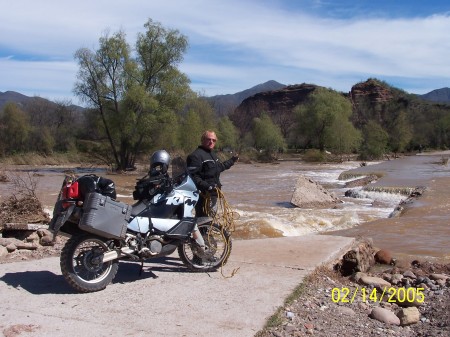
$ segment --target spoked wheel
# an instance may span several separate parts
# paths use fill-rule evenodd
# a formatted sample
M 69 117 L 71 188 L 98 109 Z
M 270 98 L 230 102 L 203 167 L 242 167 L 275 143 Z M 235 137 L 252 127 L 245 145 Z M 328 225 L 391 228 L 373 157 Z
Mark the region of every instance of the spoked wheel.
M 226 264 L 231 252 L 232 246 L 231 238 L 227 231 L 221 228 L 218 224 L 207 223 L 198 226 L 199 230 L 202 235 L 207 248 L 205 252 L 202 251 L 195 242 L 191 242 L 183 244 L 178 247 L 178 252 L 181 260 L 191 271 L 200 272 L 204 272 L 213 271 Z
M 90 235 L 83 235 L 79 236 L 74 236 L 69 239 L 62 250 L 60 260 L 60 265 L 62 273 L 67 282 L 76 290 L 83 293 L 92 292 L 103 290 L 106 286 L 112 282 L 118 270 L 118 260 L 103 262 L 103 255 L 109 250 L 106 239 L 104 239 Z

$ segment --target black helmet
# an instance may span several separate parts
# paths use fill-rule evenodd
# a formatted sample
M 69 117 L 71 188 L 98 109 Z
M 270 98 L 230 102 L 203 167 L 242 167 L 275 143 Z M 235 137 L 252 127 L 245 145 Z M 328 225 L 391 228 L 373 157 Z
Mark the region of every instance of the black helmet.
M 150 171 L 157 171 L 164 174 L 167 173 L 170 161 L 170 156 L 168 152 L 164 150 L 158 150 L 151 155 L 150 160 Z

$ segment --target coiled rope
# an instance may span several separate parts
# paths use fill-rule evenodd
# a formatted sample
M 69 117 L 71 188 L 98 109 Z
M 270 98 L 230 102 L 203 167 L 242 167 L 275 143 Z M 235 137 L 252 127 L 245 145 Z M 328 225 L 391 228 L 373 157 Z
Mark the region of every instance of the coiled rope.
M 231 236 L 235 229 L 235 220 L 239 219 L 239 214 L 233 210 L 227 201 L 222 191 L 218 188 L 216 188 L 215 191 L 217 195 L 217 200 L 215 205 L 212 204 L 211 194 L 208 192 L 204 195 L 205 201 L 203 206 L 203 210 L 207 215 L 213 219 L 211 224 L 216 224 L 220 227 L 222 236 L 226 242 L 227 248 L 230 255 L 231 249 Z M 233 277 L 239 269 L 239 268 L 234 269 L 229 277 Z M 222 262 L 221 271 L 222 275 L 225 277 L 228 277 L 223 274 L 223 264 Z M 226 231 L 228 234 L 228 238 L 225 234 Z

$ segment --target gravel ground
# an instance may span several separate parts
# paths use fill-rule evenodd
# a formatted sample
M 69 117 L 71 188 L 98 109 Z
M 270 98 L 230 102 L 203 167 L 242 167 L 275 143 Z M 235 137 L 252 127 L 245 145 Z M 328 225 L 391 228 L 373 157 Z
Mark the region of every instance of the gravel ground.
M 268 320 L 266 328 L 256 334 L 256 337 L 318 336 L 323 337 L 348 335 L 353 336 L 424 336 L 450 336 L 450 264 L 442 264 L 416 260 L 411 263 L 403 261 L 397 261 L 395 266 L 385 265 L 376 265 L 369 271 L 367 275 L 389 280 L 395 289 L 412 287 L 415 291 L 420 287 L 424 287 L 423 294 L 424 302 L 417 307 L 420 313 L 420 320 L 416 323 L 404 326 L 384 323 L 371 317 L 371 313 L 374 308 L 384 308 L 396 315 L 403 308 L 395 303 L 389 303 L 386 297 L 380 301 L 381 288 L 370 285 L 362 285 L 355 280 L 353 276 L 343 277 L 340 272 L 324 267 L 319 268 L 309 275 L 301 285 L 285 300 L 285 305 L 281 308 Z M 0 263 L 8 263 L 54 256 L 58 256 L 66 239 L 59 236 L 54 246 L 42 246 L 35 250 L 18 250 L 0 258 Z M 444 280 L 436 281 L 432 280 L 433 275 L 441 275 Z M 397 282 L 393 281 L 394 275 L 398 276 Z M 376 298 L 370 295 L 374 293 L 378 296 Z
M 269 320 L 265 329 L 257 333 L 256 337 L 283 336 L 348 336 L 450 336 L 450 264 L 443 264 L 417 261 L 410 262 L 397 261 L 395 265 L 377 265 L 366 274 L 390 281 L 394 290 L 400 294 L 399 289 L 412 289 L 411 295 L 418 296 L 417 288 L 425 288 L 421 293 L 425 302 L 418 306 L 417 322 L 410 324 L 386 323 L 371 317 L 374 309 L 384 308 L 396 318 L 403 309 L 396 303 L 390 303 L 387 297 L 380 300 L 382 289 L 369 284 L 365 285 L 352 277 L 344 277 L 338 272 L 322 267 L 313 272 L 285 302 L 285 306 L 279 309 Z M 53 246 L 41 246 L 36 242 L 36 249 L 26 250 L 17 250 L 0 257 L 0 263 L 7 263 L 59 255 L 66 239 L 59 236 Z M 12 208 L 17 211 L 17 202 L 11 202 L 3 208 L 1 214 L 10 216 Z M 436 275 L 440 275 L 441 280 L 436 280 Z
M 425 300 L 423 304 L 418 307 L 420 314 L 419 322 L 404 326 L 384 323 L 369 316 L 372 310 L 377 307 L 386 309 L 395 314 L 403 309 L 395 303 L 388 303 L 387 298 L 379 300 L 381 292 L 370 286 L 362 286 L 350 277 L 343 277 L 339 273 L 329 269 L 321 267 L 308 277 L 303 285 L 286 302 L 285 306 L 276 313 L 268 323 L 268 327 L 256 335 L 257 337 L 306 336 L 310 335 L 323 337 L 340 336 L 450 336 L 450 278 L 440 284 L 434 281 L 426 283 L 423 295 Z M 404 275 L 396 287 L 406 289 L 411 286 L 415 289 L 423 285 L 422 281 L 433 274 L 439 274 L 450 275 L 450 264 L 442 264 L 414 261 L 413 265 L 404 263 L 405 267 L 382 266 L 378 265 L 373 271 L 366 274 L 390 280 L 393 274 L 400 274 Z M 362 287 L 366 290 L 367 294 L 363 302 Z M 378 294 L 376 301 L 374 297 L 369 298 L 373 291 Z M 356 295 L 352 302 L 351 297 L 356 291 Z M 344 299 L 347 288 L 349 296 Z

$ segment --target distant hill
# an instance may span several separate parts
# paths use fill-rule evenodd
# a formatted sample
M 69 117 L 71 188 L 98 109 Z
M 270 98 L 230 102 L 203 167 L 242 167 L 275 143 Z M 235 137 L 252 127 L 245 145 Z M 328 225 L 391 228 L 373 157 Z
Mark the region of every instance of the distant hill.
M 426 94 L 420 95 L 417 96 L 425 100 L 434 102 L 439 103 L 450 103 L 450 88 L 446 87 L 445 88 L 437 89 L 430 92 Z
M 28 104 L 32 104 L 36 102 L 40 102 L 41 104 L 56 105 L 57 103 L 38 96 L 34 96 L 32 97 L 24 95 L 14 91 L 8 91 L 4 92 L 0 92 L 0 112 L 8 102 L 14 103 L 23 108 Z M 76 105 L 69 105 L 75 111 L 81 111 L 85 110 L 84 108 Z
M 306 101 L 310 94 L 314 92 L 319 87 L 315 85 L 303 83 L 304 84 L 286 86 L 281 89 L 261 92 L 255 94 L 246 98 L 242 102 L 229 116 L 230 120 L 238 127 L 242 134 L 250 131 L 255 117 L 259 117 L 262 111 L 268 113 L 278 124 L 284 136 L 287 136 L 288 130 L 294 123 L 294 116 L 293 111 L 296 106 Z
M 272 80 L 266 82 L 240 92 L 234 93 L 236 94 L 218 95 L 204 98 L 210 102 L 217 113 L 220 116 L 228 115 L 234 111 L 236 107 L 240 105 L 242 101 L 249 97 L 262 92 L 278 90 L 283 88 L 287 86 Z
M 33 98 L 24 95 L 13 91 L 8 91 L 4 92 L 0 92 L 0 110 L 9 102 L 15 103 L 20 106 L 22 106 L 26 104 L 32 100 Z
M 407 112 L 417 116 L 431 106 L 437 111 L 441 111 L 446 115 L 450 110 L 450 105 L 426 101 L 418 95 L 407 93 L 400 89 L 393 87 L 382 81 L 374 79 L 369 80 L 355 84 L 351 89 L 350 93 L 340 93 L 350 100 L 353 111 L 352 116 L 352 122 L 358 129 L 362 129 L 369 120 L 377 120 L 383 127 L 388 128 L 390 118 L 392 118 L 392 112 L 389 108 L 390 106 L 403 107 Z M 282 89 L 258 93 L 245 99 L 229 116 L 230 120 L 239 128 L 241 134 L 245 134 L 251 130 L 254 118 L 260 116 L 262 111 L 266 112 L 279 127 L 283 135 L 287 139 L 295 122 L 294 113 L 295 107 L 305 103 L 312 93 L 319 88 L 330 90 L 316 85 L 305 83 L 287 86 Z

